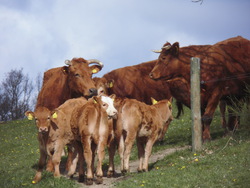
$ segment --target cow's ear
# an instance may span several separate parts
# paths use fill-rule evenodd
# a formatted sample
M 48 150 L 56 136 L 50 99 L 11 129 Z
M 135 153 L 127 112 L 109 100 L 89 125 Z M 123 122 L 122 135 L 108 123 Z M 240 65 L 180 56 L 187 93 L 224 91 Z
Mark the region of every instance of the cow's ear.
M 113 101 L 115 100 L 116 96 L 116 94 L 113 94 L 109 96 Z
M 50 116 L 51 122 L 52 120 L 55 124 L 57 122 L 58 114 L 57 110 L 53 110 L 50 112 Z
M 96 104 L 99 103 L 99 98 L 97 96 L 93 96 L 92 98 L 94 103 Z
M 158 102 L 158 101 L 151 97 L 151 101 L 153 105 L 157 104 Z
M 63 66 L 61 70 L 64 74 L 68 74 L 68 66 Z
M 172 45 L 171 50 L 171 52 L 173 56 L 178 57 L 179 53 L 179 44 L 180 43 L 176 42 Z
M 90 66 L 90 67 L 92 74 L 95 74 L 99 72 L 102 68 L 101 66 L 97 65 L 94 65 Z
M 106 88 L 112 88 L 114 85 L 114 80 L 113 79 L 108 81 L 106 86 L 108 87 Z
M 34 112 L 30 111 L 26 111 L 25 114 L 25 115 L 28 119 L 29 120 L 33 120 L 33 119 L 35 116 Z

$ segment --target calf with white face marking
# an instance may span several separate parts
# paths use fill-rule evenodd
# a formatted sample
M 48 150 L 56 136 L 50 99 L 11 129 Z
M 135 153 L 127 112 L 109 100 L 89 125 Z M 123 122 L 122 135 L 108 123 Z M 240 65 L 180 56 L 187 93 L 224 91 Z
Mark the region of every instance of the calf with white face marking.
M 169 100 L 164 100 L 160 101 L 153 105 L 148 105 L 133 99 L 122 99 L 114 102 L 119 106 L 118 111 L 119 111 L 117 120 L 117 124 L 115 137 L 119 140 L 119 146 L 118 148 L 121 161 L 121 171 L 124 173 L 129 171 L 129 159 L 132 147 L 135 140 L 137 141 L 138 155 L 140 162 L 138 169 L 138 171 L 148 171 L 148 161 L 151 154 L 152 148 L 155 142 L 162 137 L 165 133 L 172 119 L 172 109 L 171 104 Z
M 102 96 L 90 98 L 87 103 L 78 109 L 76 113 L 74 111 L 71 121 L 71 126 L 72 130 L 76 137 L 80 136 L 84 151 L 83 153 L 87 166 L 87 170 L 86 174 L 87 178 L 86 184 L 90 185 L 93 184 L 94 160 L 95 156 L 95 152 L 97 153 L 98 163 L 97 161 L 96 177 L 97 175 L 96 183 L 100 185 L 103 181 L 102 176 L 103 178 L 102 164 L 105 154 L 105 147 L 107 144 L 110 131 L 108 123 L 108 119 L 117 116 L 117 111 L 113 105 L 113 99 L 115 98 L 115 94 L 110 97 Z M 81 165 L 80 168 L 84 168 Z

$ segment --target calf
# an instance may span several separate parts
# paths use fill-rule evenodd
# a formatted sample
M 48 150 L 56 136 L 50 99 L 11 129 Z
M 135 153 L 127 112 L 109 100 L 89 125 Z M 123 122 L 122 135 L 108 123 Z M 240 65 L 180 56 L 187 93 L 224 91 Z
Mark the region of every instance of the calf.
M 151 154 L 152 147 L 157 139 L 161 138 L 167 129 L 172 119 L 172 109 L 171 104 L 169 100 L 163 100 L 153 105 L 148 105 L 144 103 L 138 101 L 134 99 L 121 99 L 114 102 L 119 106 L 118 111 L 117 126 L 115 134 L 116 138 L 119 139 L 119 146 L 118 148 L 121 161 L 121 171 L 124 173 L 129 171 L 129 160 L 131 149 L 136 138 L 137 141 L 138 155 L 140 162 L 138 169 L 138 171 L 148 171 L 148 161 Z
M 88 101 L 85 105 L 77 109 L 77 113 L 73 112 L 73 115 L 70 124 L 75 137 L 79 137 L 80 136 L 84 151 L 83 153 L 87 166 L 87 170 L 86 174 L 87 178 L 86 180 L 86 184 L 89 185 L 93 184 L 93 177 L 95 152 L 97 152 L 98 164 L 97 162 L 96 177 L 97 175 L 96 183 L 100 185 L 103 181 L 102 176 L 103 178 L 102 164 L 103 158 L 104 160 L 105 153 L 104 149 L 107 144 L 110 131 L 109 129 L 108 118 L 116 116 L 117 112 L 113 105 L 113 100 L 111 100 L 115 98 L 115 94 L 110 97 L 112 98 L 104 96 L 94 97 Z M 80 168 L 84 168 L 81 165 Z
M 42 175 L 42 171 L 46 163 L 47 156 L 51 157 L 54 170 L 54 177 L 60 177 L 60 173 L 59 168 L 61 157 L 65 145 L 69 144 L 73 144 L 74 147 L 78 147 L 74 141 L 74 137 L 71 131 L 70 122 L 71 115 L 74 108 L 84 105 L 88 101 L 82 97 L 81 98 L 73 99 L 68 100 L 56 109 L 51 111 L 44 107 L 40 107 L 36 108 L 35 112 L 27 111 L 25 114 L 29 120 L 35 119 L 38 130 L 38 137 L 40 153 L 40 157 L 38 165 L 38 169 L 32 183 L 36 183 L 40 181 Z M 75 167 L 74 166 L 69 169 L 68 175 L 73 175 Z M 76 158 L 77 151 L 72 154 Z M 76 161 L 72 164 L 76 166 Z

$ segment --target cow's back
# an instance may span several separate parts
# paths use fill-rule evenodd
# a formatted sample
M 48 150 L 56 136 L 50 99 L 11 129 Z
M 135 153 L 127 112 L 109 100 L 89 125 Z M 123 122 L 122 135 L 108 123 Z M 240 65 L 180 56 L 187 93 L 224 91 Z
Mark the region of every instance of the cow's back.
M 44 73 L 43 84 L 42 88 L 38 96 L 37 101 L 36 108 L 39 106 L 43 106 L 49 108 L 47 109 L 51 110 L 59 106 L 68 99 L 70 98 L 70 93 L 68 92 L 69 88 L 68 88 L 66 83 L 67 77 L 67 75 L 62 72 L 62 67 L 57 67 L 59 68 L 54 68 L 49 70 Z
M 147 104 L 151 104 L 151 97 L 155 98 L 157 100 L 165 99 L 169 99 L 170 98 L 170 94 L 168 86 L 161 81 L 157 81 L 150 79 L 149 74 L 156 62 L 156 60 L 152 60 L 154 61 L 151 61 L 132 66 L 130 66 L 114 70 L 108 73 L 103 76 L 104 77 L 108 80 L 114 80 L 114 84 L 113 88 L 110 89 L 110 92 L 116 94 L 118 98 L 119 97 L 125 97 L 139 100 L 140 101 L 144 102 Z

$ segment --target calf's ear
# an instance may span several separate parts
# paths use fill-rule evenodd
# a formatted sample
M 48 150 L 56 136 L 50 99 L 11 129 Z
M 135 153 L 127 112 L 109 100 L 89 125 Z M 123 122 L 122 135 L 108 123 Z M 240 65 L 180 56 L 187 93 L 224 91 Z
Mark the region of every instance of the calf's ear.
M 151 101 L 153 105 L 158 103 L 158 101 L 151 97 Z
M 28 119 L 29 120 L 33 120 L 34 116 L 35 118 L 34 112 L 30 111 L 26 111 L 25 114 L 25 115 Z
M 116 96 L 116 94 L 113 94 L 109 96 L 113 101 L 115 100 Z

